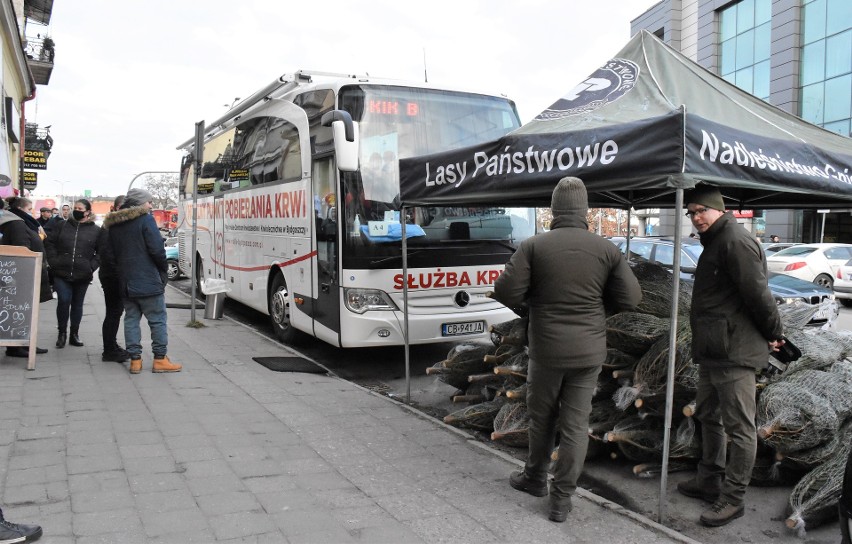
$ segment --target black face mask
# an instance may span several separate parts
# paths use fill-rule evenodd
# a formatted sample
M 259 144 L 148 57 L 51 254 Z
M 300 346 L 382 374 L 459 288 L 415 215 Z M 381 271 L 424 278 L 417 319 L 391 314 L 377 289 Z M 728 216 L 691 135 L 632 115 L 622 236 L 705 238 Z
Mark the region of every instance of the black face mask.
M 77 210 L 73 210 L 72 215 L 73 219 L 79 222 L 80 221 L 84 219 L 84 216 L 85 212 L 83 211 Z

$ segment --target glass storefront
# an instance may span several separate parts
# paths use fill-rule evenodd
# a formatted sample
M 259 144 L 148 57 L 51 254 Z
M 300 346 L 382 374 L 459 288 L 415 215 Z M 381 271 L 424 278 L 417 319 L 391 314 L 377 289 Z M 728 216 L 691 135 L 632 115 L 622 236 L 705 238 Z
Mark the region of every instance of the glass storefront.
M 801 76 L 802 93 L 801 102 L 801 118 L 844 136 L 852 135 L 852 4 L 849 0 L 805 0 L 804 7 L 802 35 L 803 40 Z

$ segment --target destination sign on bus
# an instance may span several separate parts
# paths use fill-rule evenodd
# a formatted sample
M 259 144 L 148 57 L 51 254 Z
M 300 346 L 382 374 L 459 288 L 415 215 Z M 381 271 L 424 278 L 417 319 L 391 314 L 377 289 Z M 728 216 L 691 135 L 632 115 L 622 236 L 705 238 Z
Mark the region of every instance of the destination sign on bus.
M 398 101 L 390 100 L 368 100 L 368 111 L 372 114 L 382 115 L 407 116 L 411 117 L 418 116 L 420 112 L 419 104 L 415 102 L 408 102 L 402 103 Z

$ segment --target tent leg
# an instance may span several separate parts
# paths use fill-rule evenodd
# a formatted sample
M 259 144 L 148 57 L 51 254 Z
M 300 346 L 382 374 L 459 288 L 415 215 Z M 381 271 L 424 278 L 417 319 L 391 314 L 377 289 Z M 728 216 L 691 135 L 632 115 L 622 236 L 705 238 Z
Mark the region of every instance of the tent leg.
M 405 371 L 406 393 L 406 403 L 411 405 L 411 387 L 410 364 L 409 322 L 408 307 L 408 269 L 407 256 L 406 215 L 406 207 L 402 207 L 401 212 L 402 260 L 403 288 L 403 325 L 404 347 Z
M 676 192 L 675 215 L 675 227 L 673 265 L 673 293 L 671 309 L 671 326 L 669 338 L 669 346 L 667 372 L 665 413 L 662 470 L 658 522 L 664 525 L 666 520 L 668 472 L 672 419 L 673 396 L 677 339 L 679 293 L 682 239 L 681 240 L 684 192 L 682 188 L 678 188 Z

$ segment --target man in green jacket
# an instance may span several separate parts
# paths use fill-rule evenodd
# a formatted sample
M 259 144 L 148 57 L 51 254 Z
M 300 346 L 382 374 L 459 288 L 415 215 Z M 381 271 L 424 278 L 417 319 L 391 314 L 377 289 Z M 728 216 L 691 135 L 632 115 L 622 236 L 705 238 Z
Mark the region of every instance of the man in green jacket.
M 560 433 L 558 459 L 550 492 L 550 521 L 564 522 L 571 507 L 571 499 L 584 464 L 588 441 L 588 426 L 593 394 L 606 354 L 605 309 L 615 311 L 635 308 L 642 299 L 641 287 L 620 251 L 609 241 L 589 231 L 587 221 L 588 199 L 584 183 L 578 178 L 566 177 L 559 182 L 553 193 L 551 230 L 523 241 L 495 283 L 495 299 L 509 307 L 527 306 L 529 310 L 529 357 L 527 405 L 530 418 L 528 458 L 524 470 L 511 474 L 510 483 L 514 488 L 536 496 L 548 495 L 547 474 L 556 431 Z
M 756 370 L 766 368 L 770 350 L 777 351 L 782 343 L 783 330 L 776 303 L 768 288 L 766 257 L 757 241 L 730 213 L 726 213 L 722 195 L 717 188 L 703 185 L 686 194 L 687 214 L 699 234 L 703 250 L 696 269 L 690 318 L 693 337 L 692 349 L 693 361 L 699 365 L 699 380 L 696 398 L 696 417 L 701 423 L 703 452 L 695 478 L 677 484 L 680 493 L 714 503 L 701 516 L 701 523 L 710 526 L 721 526 L 744 515 L 744 493 L 750 480 L 756 453 L 757 441 L 755 421 L 756 403 Z M 728 436 L 730 440 L 729 455 L 726 462 Z

